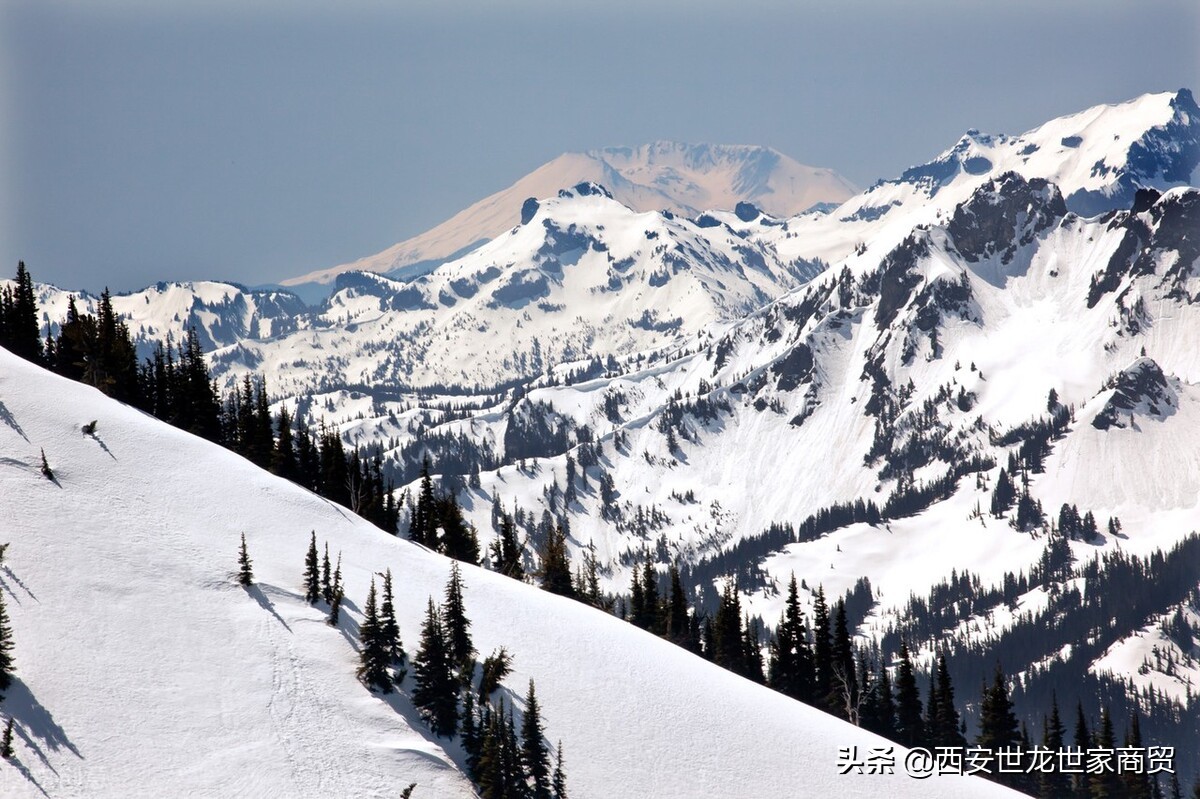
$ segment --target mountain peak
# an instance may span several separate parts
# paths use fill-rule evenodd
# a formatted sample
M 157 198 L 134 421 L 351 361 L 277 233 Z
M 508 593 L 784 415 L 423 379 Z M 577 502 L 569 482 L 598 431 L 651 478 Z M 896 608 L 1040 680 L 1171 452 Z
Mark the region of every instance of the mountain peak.
M 284 281 L 283 285 L 330 284 L 341 271 L 371 271 L 406 278 L 418 276 L 515 226 L 524 220 L 523 205 L 528 199 L 554 197 L 560 190 L 588 183 L 605 187 L 614 199 L 636 211 L 668 210 L 691 218 L 706 210 L 733 210 L 738 202 L 748 201 L 772 216 L 789 217 L 824 203 L 842 203 L 858 190 L 833 170 L 803 165 L 771 148 L 751 145 L 689 144 L 662 140 L 642 145 L 566 153 L 541 166 L 506 189 L 485 198 L 432 229 L 370 257 Z

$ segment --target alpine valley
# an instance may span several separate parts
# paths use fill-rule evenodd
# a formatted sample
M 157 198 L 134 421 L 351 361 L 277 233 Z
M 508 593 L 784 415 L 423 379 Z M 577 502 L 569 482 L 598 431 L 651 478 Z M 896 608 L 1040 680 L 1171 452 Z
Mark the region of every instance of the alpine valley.
M 839 747 L 922 746 L 1174 746 L 1178 781 L 1190 789 L 1200 767 L 1200 109 L 1187 89 L 1065 115 L 1019 136 L 969 132 L 934 159 L 858 193 L 834 172 L 805 167 L 767 148 L 667 144 L 566 155 L 423 235 L 360 261 L 285 281 L 328 294 L 312 305 L 290 290 L 196 281 L 103 298 L 22 279 L 6 284 L 5 346 L 90 388 L 0 352 L 0 474 L 10 546 L 1 568 L 16 667 L 1 710 L 15 720 L 14 769 L 0 769 L 0 794 L 18 796 L 269 795 L 415 796 L 541 796 L 534 740 L 563 755 L 569 796 L 1149 796 L 1172 775 L 1010 775 L 977 778 L 838 773 Z M 473 687 L 488 667 L 469 660 L 456 675 L 480 701 L 451 735 L 427 700 L 429 622 L 452 617 L 451 559 L 458 561 L 477 655 L 508 649 L 512 663 L 495 694 Z M 390 569 L 408 667 L 372 683 L 373 591 Z M 304 555 L 314 537 L 342 559 L 345 596 L 305 596 Z M 528 720 L 518 794 L 499 787 L 506 709 Z M 45 349 L 18 340 L 21 294 L 28 292 Z M 242 589 L 234 579 L 243 532 L 256 580 Z M 193 389 L 207 396 L 211 424 L 187 400 Z M 104 360 L 127 337 L 123 373 Z

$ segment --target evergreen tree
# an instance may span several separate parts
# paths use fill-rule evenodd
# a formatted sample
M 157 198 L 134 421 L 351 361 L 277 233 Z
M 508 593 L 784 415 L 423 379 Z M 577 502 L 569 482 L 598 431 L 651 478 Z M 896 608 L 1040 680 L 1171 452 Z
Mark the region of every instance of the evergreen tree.
M 245 533 L 242 533 L 239 557 L 238 561 L 239 565 L 239 583 L 244 586 L 249 586 L 253 584 L 252 563 L 248 555 Z
M 1093 744 L 1081 701 L 1077 705 L 1077 713 L 1073 744 L 1075 748 L 1081 751 L 1085 751 Z M 1073 795 L 1076 799 L 1092 799 L 1091 782 L 1087 773 L 1072 775 Z
M 1001 468 L 991 499 L 990 509 L 993 516 L 999 518 L 1011 507 L 1016 498 L 1015 489 L 1006 470 Z
M 555 766 L 552 778 L 552 793 L 553 799 L 568 799 L 567 787 L 563 759 L 563 746 L 561 740 L 557 743 Z
M 1056 768 L 1039 773 L 1038 786 L 1039 799 L 1070 799 L 1072 793 L 1068 774 L 1064 773 Z M 1065 747 L 1065 728 L 1061 719 L 1056 696 L 1052 694 L 1052 704 L 1050 717 L 1044 724 L 1042 747 L 1057 752 Z
M 276 425 L 278 433 L 272 455 L 271 464 L 271 471 L 288 479 L 295 480 L 297 476 L 297 464 L 292 426 L 292 419 L 286 408 L 281 408 L 276 418 Z
M 672 564 L 669 569 L 670 586 L 666 609 L 666 635 L 669 640 L 678 645 L 689 649 L 693 648 L 690 638 L 689 610 L 686 596 L 683 589 L 679 570 L 676 564 Z M 594 575 L 594 553 L 589 560 Z
M 322 599 L 327 603 L 331 603 L 333 599 L 333 586 L 331 576 L 331 563 L 329 555 L 329 546 L 326 541 L 321 566 L 321 580 L 320 587 Z
M 454 736 L 458 721 L 458 697 L 459 683 L 453 673 L 454 665 L 442 615 L 430 598 L 421 634 L 419 648 L 413 660 L 415 687 L 411 698 L 429 724 L 432 732 L 439 737 Z
M 544 732 L 540 716 L 540 708 L 536 697 L 534 683 L 531 678 L 526 698 L 526 705 L 521 732 L 523 741 L 522 752 L 522 761 L 529 780 L 529 799 L 551 799 L 549 752 L 543 739 Z
M 311 534 L 310 545 L 306 554 L 304 578 L 305 584 L 305 599 L 310 604 L 316 604 L 320 596 L 320 577 L 318 553 L 314 530 Z
M 1152 799 L 1153 790 L 1151 780 L 1145 770 L 1127 770 L 1119 777 L 1121 796 L 1130 799 Z M 1136 750 L 1142 750 L 1144 745 L 1141 734 L 1139 714 L 1137 708 L 1133 707 L 1130 711 L 1130 726 L 1124 741 L 1124 746 Z
M 835 611 L 835 619 L 832 640 L 832 683 L 825 699 L 827 706 L 832 713 L 848 721 L 854 722 L 852 709 L 857 706 L 859 690 L 854 661 L 853 647 L 849 632 L 844 599 L 839 599 Z
M 1090 774 L 1090 787 L 1092 799 L 1117 799 L 1123 795 L 1118 774 L 1102 771 Z M 1109 707 L 1105 705 L 1101 712 L 1100 724 L 1095 734 L 1094 747 L 1109 750 L 1115 749 L 1116 745 L 1113 723 Z
M 512 516 L 504 512 L 500 517 L 499 537 L 492 542 L 491 549 L 492 562 L 494 570 L 513 579 L 523 580 L 525 576 L 521 558 L 521 550 L 517 541 L 515 525 Z
M 364 617 L 359 629 L 360 653 L 360 666 L 357 675 L 370 687 L 386 694 L 392 691 L 392 683 L 387 668 L 390 661 L 390 654 L 383 636 L 383 629 L 379 615 L 375 582 L 372 578 L 364 612 Z
M 817 591 L 814 604 L 813 631 L 814 675 L 813 698 L 821 702 L 829 695 L 833 688 L 833 653 L 830 638 L 830 626 L 829 611 L 822 585 Z
M 340 609 L 342 601 L 344 597 L 344 589 L 342 585 L 340 566 L 341 562 L 341 555 L 339 551 L 337 566 L 333 576 L 330 607 L 330 612 L 327 623 L 334 627 L 338 626 L 340 619 Z
M 960 718 L 954 703 L 954 695 L 945 655 L 939 654 L 937 663 L 935 688 L 931 695 L 935 692 L 937 699 L 931 732 L 935 746 L 965 747 L 965 741 L 959 728 Z
M 475 650 L 470 633 L 471 622 L 466 616 L 462 592 L 461 574 L 457 562 L 452 562 L 449 579 L 445 591 L 445 601 L 443 613 L 452 665 L 469 679 L 473 669 Z
M 44 451 L 44 448 L 41 448 L 41 463 L 40 470 L 44 477 L 51 481 L 55 481 L 55 476 L 49 464 Z
M 770 647 L 769 660 L 769 685 L 776 690 L 798 700 L 812 702 L 813 663 L 799 602 L 797 582 L 793 573 L 789 582 L 786 603 Z
M 1018 722 L 1014 713 L 1002 670 L 997 662 L 992 685 L 984 690 L 980 707 L 980 732 L 977 741 L 978 746 L 996 752 L 1002 749 L 1016 746 L 1019 741 Z M 1011 774 L 996 774 L 996 781 L 1015 787 Z
M 407 656 L 403 646 L 394 607 L 394 599 L 391 573 L 390 568 L 384 573 L 383 596 L 380 611 L 380 632 L 388 663 L 395 666 L 403 666 L 407 660 Z
M 420 475 L 420 484 L 417 501 L 410 525 L 409 538 L 416 543 L 432 548 L 436 548 L 436 509 L 430 472 L 431 464 L 427 455 L 423 460 Z
M 575 598 L 575 592 L 571 574 L 569 558 L 566 547 L 566 536 L 561 524 L 555 526 L 547 533 L 545 545 L 542 550 L 540 571 L 541 587 L 549 592 Z
M 477 535 L 473 527 L 464 520 L 461 508 L 453 494 L 449 494 L 436 504 L 442 534 L 436 548 L 448 557 L 475 565 L 479 563 L 479 545 Z M 427 545 L 432 545 L 427 540 Z
M 11 759 L 14 752 L 12 744 L 14 728 L 14 718 L 10 716 L 5 727 L 2 739 L 0 739 L 0 757 L 6 760 Z
M 12 631 L 3 596 L 3 592 L 0 592 L 0 699 L 4 698 L 2 692 L 10 687 L 12 680 L 12 675 L 15 670 L 15 660 L 13 654 L 13 642 Z
M 746 670 L 745 656 L 746 652 L 739 593 L 735 581 L 727 581 L 723 589 L 720 602 L 710 630 L 709 643 L 709 652 L 712 659 L 716 664 L 736 673 L 745 674 Z

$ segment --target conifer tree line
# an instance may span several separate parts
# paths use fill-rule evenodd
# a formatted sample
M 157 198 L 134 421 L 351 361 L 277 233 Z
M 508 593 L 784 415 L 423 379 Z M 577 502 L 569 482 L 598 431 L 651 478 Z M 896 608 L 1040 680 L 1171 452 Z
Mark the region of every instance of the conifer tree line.
M 372 577 L 358 630 L 360 651 L 357 675 L 368 689 L 384 694 L 403 689 L 411 672 L 411 700 L 435 737 L 460 739 L 466 758 L 466 771 L 485 799 L 568 799 L 561 741 L 553 761 L 547 744 L 534 682 L 530 682 L 518 731 L 513 703 L 494 699 L 510 669 L 511 657 L 502 648 L 478 664 L 463 596 L 462 576 L 457 562 L 453 562 L 441 604 L 429 597 L 416 651 L 410 660 L 404 648 L 397 619 L 391 570 L 382 573 L 382 593 Z M 322 556 L 314 530 L 305 555 L 303 577 L 305 600 L 314 605 L 325 603 L 330 609 L 330 624 L 338 624 L 338 611 L 343 593 L 339 555 L 337 568 L 333 572 L 327 544 Z
M 64 376 L 92 386 L 117 399 L 145 411 L 166 422 L 235 451 L 260 466 L 347 507 L 388 532 L 398 533 L 400 509 L 394 498 L 394 483 L 385 476 L 380 449 L 368 457 L 356 450 L 347 453 L 337 430 L 321 426 L 313 430 L 297 423 L 285 406 L 272 416 L 265 380 L 245 377 L 240 386 L 222 398 L 206 364 L 197 331 L 189 329 L 180 342 L 159 342 L 151 355 L 138 364 L 136 347 L 128 327 L 114 311 L 108 289 L 99 298 L 96 315 L 79 312 L 74 296 L 69 298 L 66 317 L 59 322 L 59 332 L 41 341 L 38 309 L 30 275 L 23 262 L 19 263 L 15 286 L 0 288 L 0 346 Z

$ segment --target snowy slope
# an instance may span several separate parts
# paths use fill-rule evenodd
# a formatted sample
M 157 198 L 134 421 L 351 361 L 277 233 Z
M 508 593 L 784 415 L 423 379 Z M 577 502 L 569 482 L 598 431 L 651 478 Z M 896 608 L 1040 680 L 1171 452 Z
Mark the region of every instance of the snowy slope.
M 406 698 L 372 696 L 353 678 L 357 609 L 372 574 L 389 567 L 395 575 L 401 630 L 411 651 L 426 597 L 441 594 L 449 562 L 418 547 L 383 533 L 346 512 L 220 449 L 0 352 L 0 493 L 5 499 L 8 552 L 0 577 L 12 622 L 19 676 L 2 705 L 17 720 L 16 767 L 0 769 L 0 793 L 6 796 L 393 796 L 415 781 L 415 797 L 470 796 L 470 788 L 452 766 L 457 751 L 423 733 Z M 998 786 L 963 777 L 917 782 L 903 776 L 837 776 L 837 746 L 878 746 L 880 740 L 721 670 L 605 614 L 472 567 L 463 571 L 476 645 L 484 653 L 504 644 L 515 655 L 514 674 L 505 682 L 520 694 L 529 677 L 537 680 L 549 739 L 563 740 L 572 796 L 848 796 L 945 797 L 1014 795 Z M 309 530 L 344 556 L 348 619 L 335 631 L 297 594 Z M 247 592 L 233 583 L 237 542 L 245 531 L 259 584 Z M 38 473 L 42 449 L 56 474 L 53 483 Z M 82 434 L 81 424 L 97 421 L 95 437 Z
M 732 145 L 693 145 L 662 141 L 638 147 L 618 147 L 561 155 L 500 192 L 489 196 L 428 231 L 377 254 L 349 263 L 283 281 L 284 285 L 332 282 L 337 275 L 350 270 L 407 275 L 403 268 L 446 261 L 516 225 L 525 199 L 550 197 L 560 190 L 584 182 L 594 182 L 608 187 L 618 201 L 637 211 L 669 210 L 689 217 L 710 209 L 732 210 L 739 201 L 750 201 L 774 216 L 792 216 L 822 203 L 840 203 L 854 194 L 854 186 L 832 170 L 805 166 L 770 148 Z

